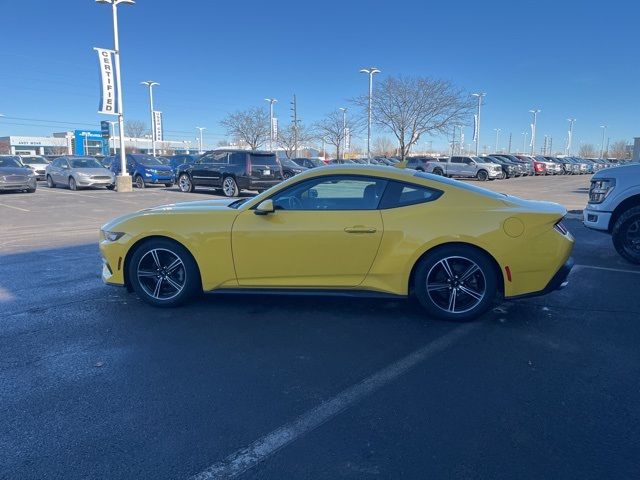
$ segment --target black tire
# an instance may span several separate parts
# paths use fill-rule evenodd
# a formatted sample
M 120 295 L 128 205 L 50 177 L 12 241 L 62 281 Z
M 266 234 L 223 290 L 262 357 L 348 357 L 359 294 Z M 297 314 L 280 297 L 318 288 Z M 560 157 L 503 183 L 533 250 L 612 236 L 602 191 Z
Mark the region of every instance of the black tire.
M 157 307 L 175 307 L 183 304 L 202 291 L 199 269 L 194 259 L 184 247 L 169 239 L 151 239 L 139 245 L 129 260 L 127 267 L 127 277 L 131 286 L 143 301 Z M 166 269 L 178 259 L 180 263 L 171 270 Z M 179 290 L 175 285 L 180 286 Z
M 453 245 L 438 248 L 428 253 L 417 265 L 415 274 L 414 291 L 419 302 L 431 316 L 445 320 L 462 322 L 474 320 L 489 309 L 494 303 L 498 290 L 498 275 L 492 262 L 484 253 L 470 246 L 460 245 Z M 469 270 L 472 266 L 478 267 L 470 275 Z M 463 278 L 466 273 L 469 278 Z
M 226 197 L 235 197 L 239 195 L 239 190 L 236 182 L 234 178 L 229 176 L 223 178 L 223 183 L 222 188 L 223 192 Z
M 507 174 L 503 171 L 501 174 L 500 179 L 504 180 L 505 179 L 509 178 Z
M 142 189 L 146 188 L 146 185 L 142 176 L 140 175 L 136 175 L 134 178 L 134 185 L 138 188 Z
M 35 193 L 37 187 L 33 187 L 35 188 L 29 188 L 25 191 L 28 193 Z
M 187 173 L 183 173 L 179 176 L 178 183 L 179 190 L 185 193 L 193 193 L 195 190 L 195 186 L 189 175 Z
M 56 188 L 56 183 L 55 183 L 50 175 L 46 175 L 46 180 L 48 188 Z
M 73 177 L 69 177 L 68 181 L 70 190 L 75 191 L 78 189 L 77 184 L 74 178 Z
M 293 174 L 289 172 L 285 172 L 283 175 L 283 179 L 286 180 L 294 176 L 293 175 Z
M 109 190 L 115 190 L 116 185 L 114 184 L 110 185 L 108 185 L 105 187 Z
M 442 169 L 438 168 L 436 168 L 433 170 L 433 174 L 436 175 L 443 176 L 444 173 Z
M 640 206 L 636 206 L 623 213 L 616 221 L 612 230 L 612 238 L 615 249 L 627 262 L 634 264 L 640 264 Z
M 165 183 L 165 185 L 164 183 L 165 187 L 170 188 L 173 186 L 173 183 Z
M 476 178 L 480 181 L 487 181 L 489 176 L 487 171 L 485 170 L 479 170 L 476 175 Z

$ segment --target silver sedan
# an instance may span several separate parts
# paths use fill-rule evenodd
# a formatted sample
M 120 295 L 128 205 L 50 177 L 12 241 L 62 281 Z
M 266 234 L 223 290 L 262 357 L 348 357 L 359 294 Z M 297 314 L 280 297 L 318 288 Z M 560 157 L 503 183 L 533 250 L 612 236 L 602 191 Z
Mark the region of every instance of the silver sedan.
M 0 155 L 0 190 L 24 191 L 31 193 L 36 192 L 37 181 L 36 176 L 32 169 L 24 166 L 21 162 L 19 156 Z
M 51 188 L 58 186 L 67 186 L 72 190 L 76 190 L 83 187 L 105 187 L 112 190 L 115 186 L 115 175 L 109 170 L 105 168 L 95 159 L 91 157 L 69 156 L 64 156 L 58 158 L 46 167 L 46 176 L 47 186 Z

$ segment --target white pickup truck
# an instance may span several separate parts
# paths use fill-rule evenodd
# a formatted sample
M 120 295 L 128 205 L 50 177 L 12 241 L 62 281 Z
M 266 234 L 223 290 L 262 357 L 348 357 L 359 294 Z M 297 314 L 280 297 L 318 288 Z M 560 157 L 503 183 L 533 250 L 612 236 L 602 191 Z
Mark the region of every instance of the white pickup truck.
M 589 201 L 583 212 L 583 222 L 586 227 L 610 233 L 617 252 L 630 263 L 640 264 L 640 163 L 623 166 L 602 170 L 593 175 L 589 192 Z
M 481 157 L 459 156 L 452 156 L 451 158 L 441 159 L 431 162 L 430 160 L 425 167 L 425 172 L 450 177 L 455 177 L 476 178 L 482 181 L 497 179 L 502 177 L 502 167 L 498 164 L 485 162 Z

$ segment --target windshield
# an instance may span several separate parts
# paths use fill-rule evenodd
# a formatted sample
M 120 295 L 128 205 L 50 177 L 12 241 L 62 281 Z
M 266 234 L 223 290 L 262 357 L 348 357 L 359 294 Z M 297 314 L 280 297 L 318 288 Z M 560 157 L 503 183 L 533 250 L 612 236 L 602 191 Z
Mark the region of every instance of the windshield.
M 136 154 L 132 155 L 132 156 L 135 161 L 141 164 L 149 166 L 161 166 L 165 164 L 157 158 L 149 155 L 145 155 Z
M 250 159 L 252 164 L 257 165 L 261 165 L 278 166 L 279 162 L 274 154 L 258 154 L 252 153 L 254 154 L 250 154 Z
M 102 168 L 102 165 L 96 160 L 92 158 L 78 158 L 76 159 L 68 159 L 72 169 L 73 168 L 80 168 L 78 169 L 87 168 Z
M 249 198 L 244 198 L 236 201 L 229 204 L 228 207 L 232 208 L 237 209 L 242 205 L 251 199 L 251 197 L 247 197 Z
M 18 157 L 0 157 L 0 167 L 23 167 L 23 166 Z
M 24 155 L 21 159 L 23 164 L 43 164 L 45 165 L 49 163 L 42 157 L 24 157 Z

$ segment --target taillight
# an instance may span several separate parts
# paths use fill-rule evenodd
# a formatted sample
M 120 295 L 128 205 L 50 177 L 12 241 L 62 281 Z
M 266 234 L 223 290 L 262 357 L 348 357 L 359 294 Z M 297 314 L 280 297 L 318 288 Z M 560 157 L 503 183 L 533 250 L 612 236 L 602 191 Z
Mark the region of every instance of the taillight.
M 554 226 L 554 227 L 557 231 L 563 235 L 567 235 L 569 233 L 567 228 L 566 228 L 562 222 L 562 220 L 561 218 Z
M 247 174 L 249 174 L 249 176 L 252 172 L 252 167 L 251 156 L 248 156 L 247 163 Z

